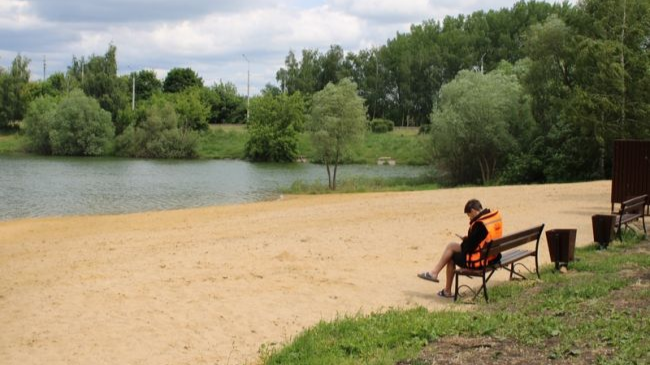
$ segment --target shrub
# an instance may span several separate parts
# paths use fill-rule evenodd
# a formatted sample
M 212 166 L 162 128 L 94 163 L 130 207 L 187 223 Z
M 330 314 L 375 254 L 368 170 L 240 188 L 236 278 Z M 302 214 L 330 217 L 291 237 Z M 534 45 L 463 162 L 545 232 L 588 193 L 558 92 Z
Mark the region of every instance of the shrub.
M 49 135 L 52 122 L 56 113 L 57 103 L 55 98 L 48 96 L 35 99 L 30 105 L 26 114 L 23 125 L 27 139 L 27 150 L 42 154 L 51 154 L 52 150 Z
M 386 133 L 392 131 L 394 128 L 394 124 L 392 121 L 384 119 L 377 118 L 375 119 L 374 119 L 369 123 L 371 131 L 374 133 Z
M 294 160 L 297 153 L 298 139 L 296 130 L 302 126 L 304 117 L 304 102 L 299 92 L 290 96 L 283 94 L 277 96 L 266 94 L 251 100 L 251 117 L 248 125 L 249 139 L 246 144 L 245 153 L 248 158 L 255 161 L 278 162 L 289 162 Z
M 114 127 L 111 121 L 111 114 L 101 108 L 96 100 L 86 96 L 81 90 L 74 90 L 58 104 L 51 126 L 49 135 L 53 155 L 100 155 L 104 153 L 108 144 L 114 136 Z
M 58 102 L 52 97 L 44 97 L 37 99 L 31 104 L 25 119 L 25 133 L 27 137 L 28 149 L 38 153 L 60 155 L 100 155 L 106 153 L 114 134 L 114 130 L 110 114 L 101 108 L 96 100 L 87 96 L 80 90 L 75 90 Z
M 130 157 L 155 158 L 191 158 L 197 156 L 198 133 L 187 129 L 178 129 L 178 116 L 172 104 L 162 99 L 155 99 L 147 106 L 142 120 L 133 125 L 129 125 L 120 136 L 116 137 L 116 150 L 118 155 Z

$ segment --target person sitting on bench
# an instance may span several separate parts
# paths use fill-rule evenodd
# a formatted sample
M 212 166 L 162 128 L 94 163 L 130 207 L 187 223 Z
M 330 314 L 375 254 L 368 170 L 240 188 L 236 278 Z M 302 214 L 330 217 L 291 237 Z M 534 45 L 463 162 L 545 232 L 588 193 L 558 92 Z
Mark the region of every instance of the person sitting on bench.
M 464 211 L 470 219 L 469 224 L 470 225 L 467 236 L 463 237 L 461 243 L 452 242 L 447 245 L 439 261 L 431 271 L 418 274 L 419 278 L 435 282 L 439 282 L 438 276 L 441 270 L 446 266 L 446 279 L 445 288 L 436 294 L 442 297 L 452 298 L 453 294 L 451 290 L 455 269 L 455 265 L 465 268 L 477 269 L 499 261 L 501 254 L 495 257 L 488 257 L 487 262 L 481 262 L 480 257 L 480 251 L 487 247 L 488 243 L 495 239 L 502 237 L 503 229 L 501 215 L 498 210 L 493 212 L 488 209 L 484 209 L 479 201 L 475 199 L 470 199 L 465 206 Z

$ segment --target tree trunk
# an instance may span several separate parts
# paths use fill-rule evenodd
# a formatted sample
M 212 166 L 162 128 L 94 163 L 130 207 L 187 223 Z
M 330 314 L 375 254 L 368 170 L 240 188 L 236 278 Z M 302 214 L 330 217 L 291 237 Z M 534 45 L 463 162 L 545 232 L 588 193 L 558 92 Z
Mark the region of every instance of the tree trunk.
M 336 190 L 336 181 L 337 169 L 339 161 L 339 151 L 337 148 L 335 156 L 334 170 L 333 173 L 332 184 L 330 185 L 330 189 L 332 190 Z
M 329 162 L 326 162 L 326 166 L 328 177 L 328 186 L 332 191 L 332 179 L 330 170 L 330 166 Z
M 496 164 L 497 162 L 495 158 L 490 162 L 487 157 L 481 155 L 478 160 L 481 171 L 481 177 L 484 185 L 490 182 L 492 175 L 496 168 Z
M 625 72 L 626 74 L 625 65 L 625 38 L 626 16 L 626 5 L 627 1 L 625 0 L 623 2 L 623 21 L 621 33 L 621 54 L 620 59 L 622 71 L 622 90 L 621 113 L 621 123 L 622 135 L 618 137 L 624 137 L 626 133 L 625 127 L 626 117 L 626 93 Z
M 483 162 L 482 157 L 479 157 L 478 160 L 481 172 L 481 178 L 483 182 L 484 186 L 485 185 L 486 179 L 486 172 L 487 166 L 484 166 Z

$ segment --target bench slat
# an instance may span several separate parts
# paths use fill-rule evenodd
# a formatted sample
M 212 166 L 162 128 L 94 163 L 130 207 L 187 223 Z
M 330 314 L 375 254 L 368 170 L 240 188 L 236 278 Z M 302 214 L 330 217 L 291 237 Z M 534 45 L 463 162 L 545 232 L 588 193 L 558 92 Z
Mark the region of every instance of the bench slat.
M 644 216 L 645 218 L 645 207 L 648 203 L 648 195 L 646 194 L 640 196 L 629 199 L 621 203 L 621 207 L 617 214 L 615 225 L 617 228 L 617 234 L 620 239 L 622 230 L 622 226 L 627 224 L 640 218 L 643 220 L 643 228 L 645 233 L 646 231 Z
M 520 260 L 528 256 L 532 256 L 535 255 L 535 251 L 523 250 L 513 250 L 503 255 L 501 260 L 500 261 L 500 265 L 508 265 Z

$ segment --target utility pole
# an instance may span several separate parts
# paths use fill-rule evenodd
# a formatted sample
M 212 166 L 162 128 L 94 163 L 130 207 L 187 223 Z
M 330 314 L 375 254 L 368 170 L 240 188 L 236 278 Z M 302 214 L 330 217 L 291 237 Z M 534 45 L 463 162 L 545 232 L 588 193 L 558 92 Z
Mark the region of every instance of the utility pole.
M 135 77 L 136 75 L 134 71 L 132 74 L 132 110 L 134 110 L 135 106 Z
M 44 54 L 43 59 L 43 81 L 47 80 L 46 79 L 46 57 Z
M 248 126 L 250 114 L 250 63 L 248 59 L 245 54 L 242 54 L 243 58 L 247 61 L 247 111 L 246 122 Z
M 132 79 L 132 110 L 136 109 L 135 108 L 135 81 L 136 73 L 135 73 L 130 65 L 127 65 L 128 70 L 129 69 Z

